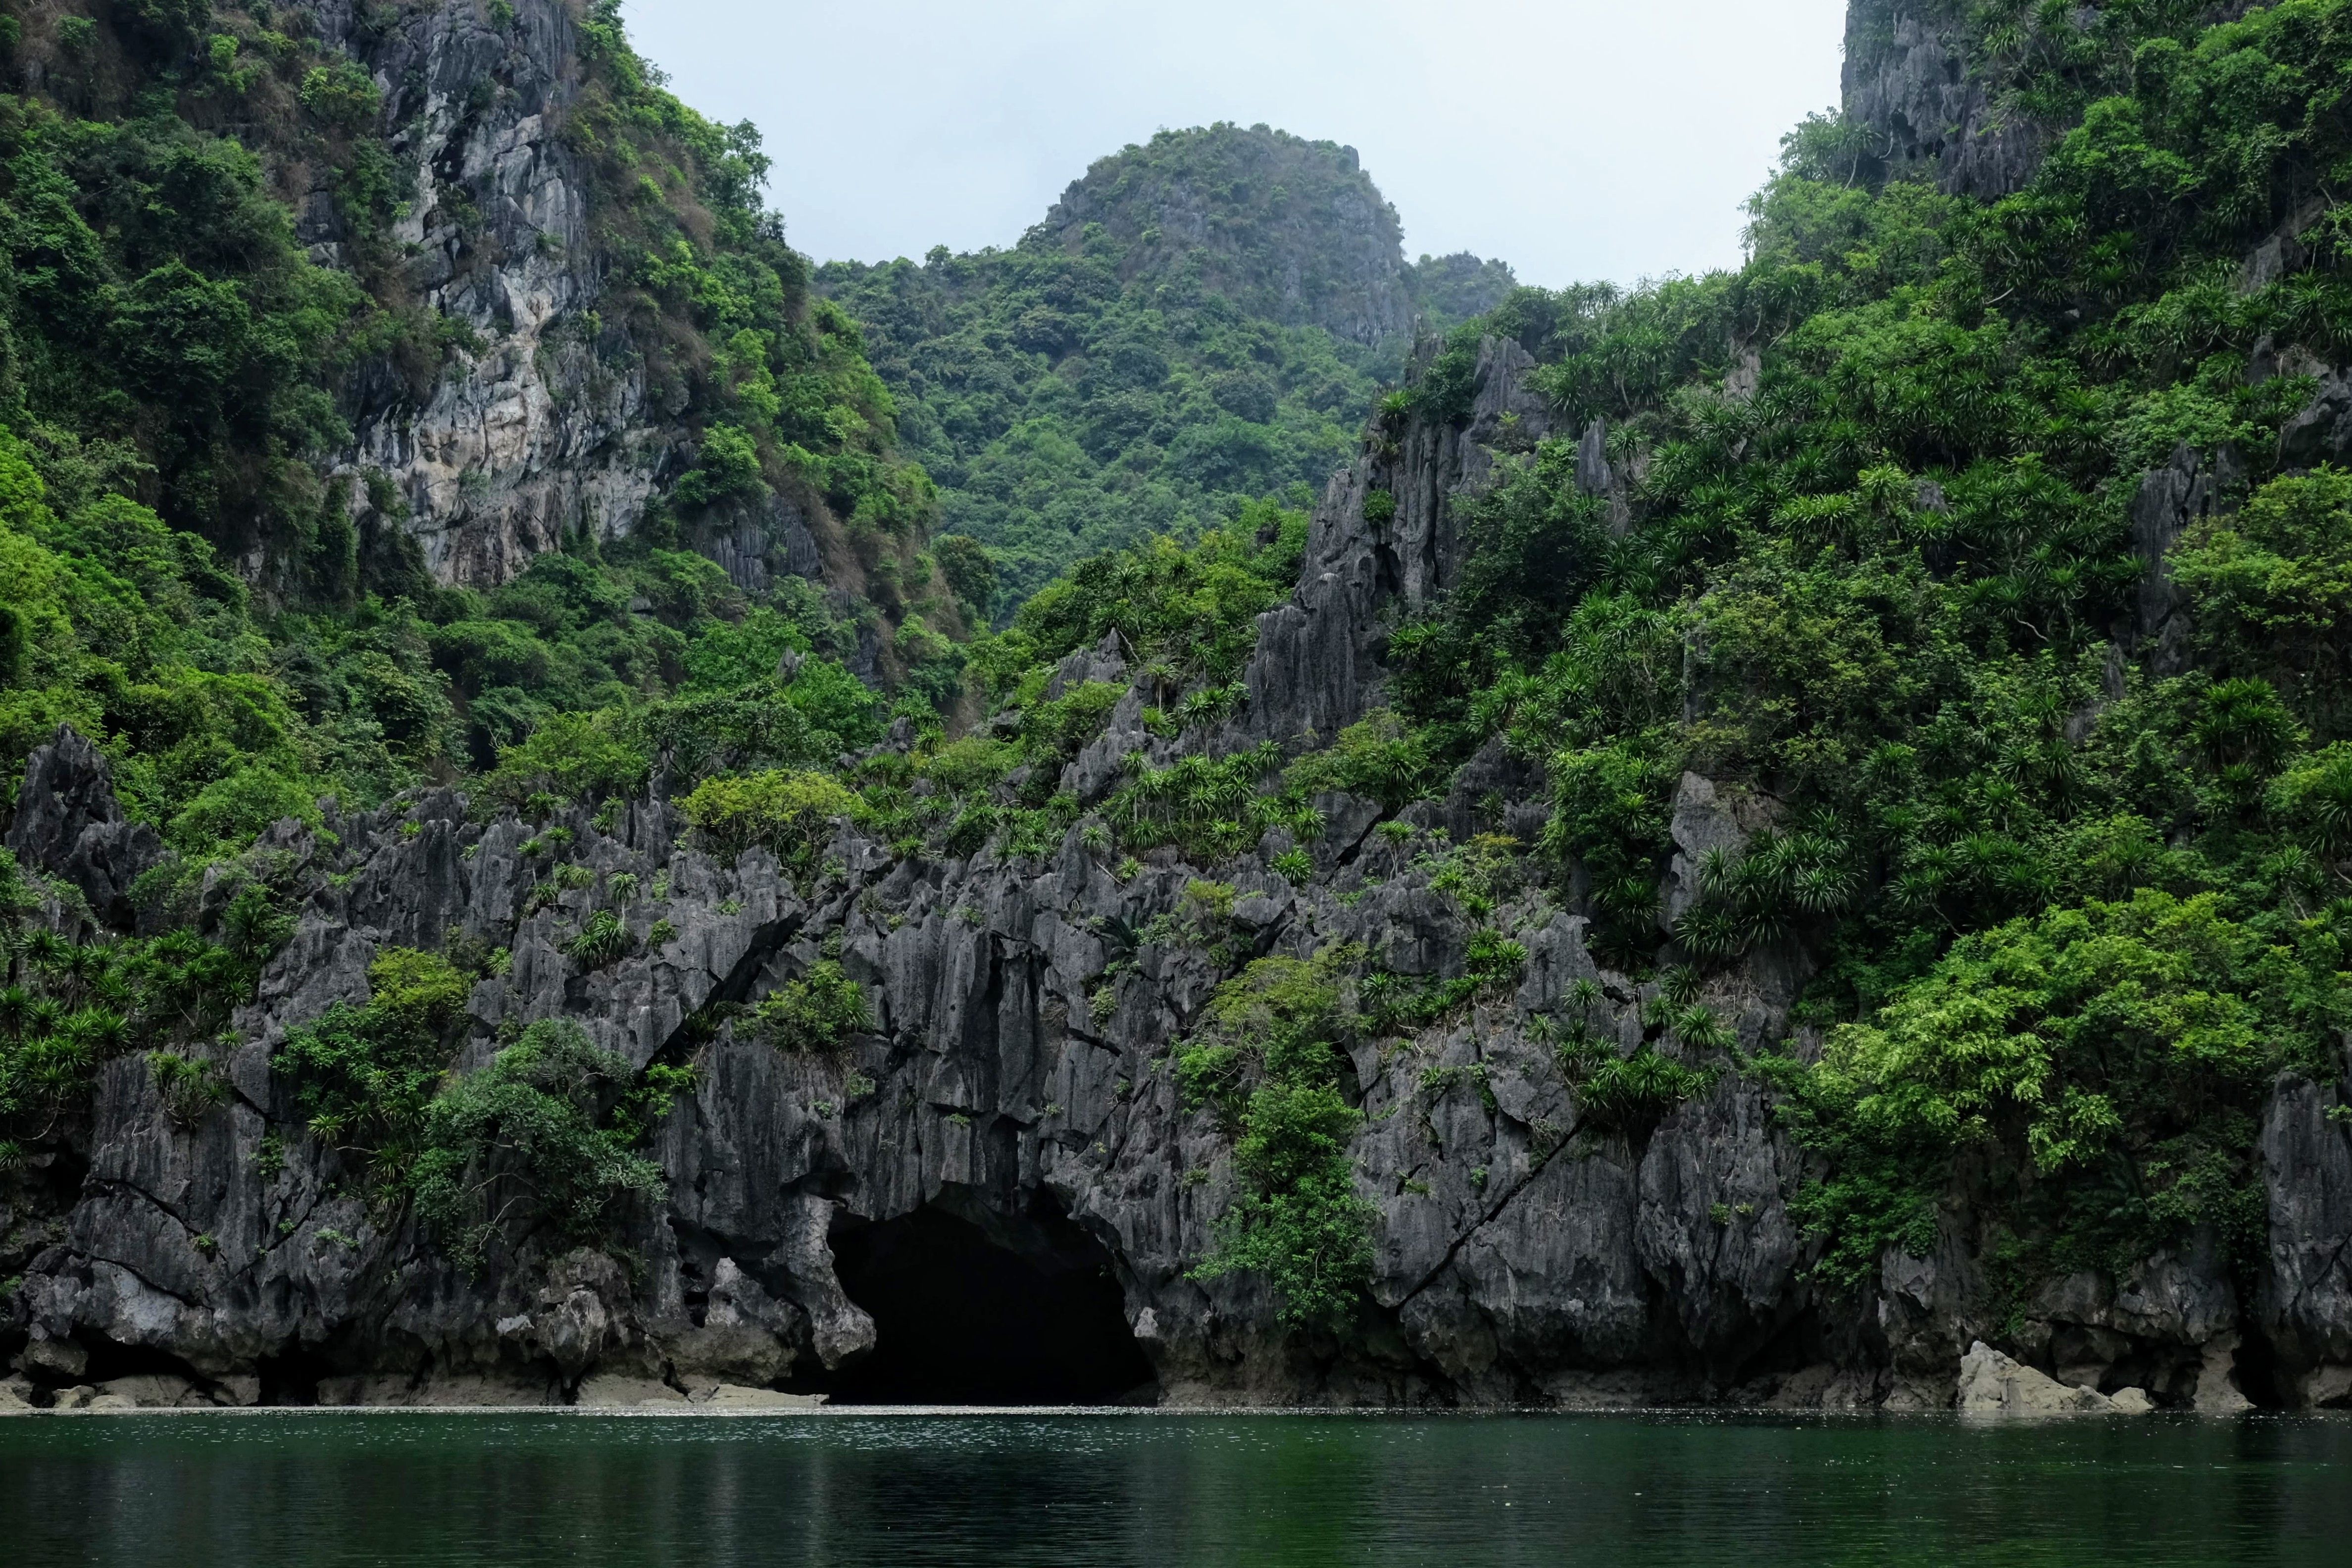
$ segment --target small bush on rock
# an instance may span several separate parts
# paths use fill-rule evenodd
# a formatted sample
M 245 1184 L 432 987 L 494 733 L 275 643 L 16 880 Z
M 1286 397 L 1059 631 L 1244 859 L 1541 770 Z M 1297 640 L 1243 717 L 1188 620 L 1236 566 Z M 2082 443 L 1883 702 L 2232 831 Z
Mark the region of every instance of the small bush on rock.
M 859 799 L 834 779 L 813 772 L 778 771 L 737 777 L 708 779 L 680 803 L 689 823 L 705 834 L 722 860 L 731 861 L 755 846 L 768 848 L 785 867 L 802 875 L 812 869 L 836 818 L 856 814 Z
M 417 1213 L 463 1268 L 477 1272 L 494 1239 L 538 1225 L 549 1226 L 566 1243 L 583 1246 L 600 1237 L 614 1208 L 630 1198 L 657 1195 L 665 1180 L 660 1165 L 630 1152 L 628 1137 L 602 1124 L 604 1106 L 620 1101 L 636 1079 L 626 1060 L 597 1047 L 577 1023 L 555 1018 L 532 1025 L 517 1043 L 431 1103 L 424 1121 L 422 1149 L 409 1178 Z M 625 1131 L 634 1135 L 640 1124 L 632 1119 Z
M 787 983 L 757 1005 L 751 1016 L 758 1031 L 780 1049 L 793 1053 L 814 1053 L 837 1049 L 854 1034 L 872 1026 L 863 989 L 846 975 L 838 963 L 824 959 L 814 965 L 805 977 Z

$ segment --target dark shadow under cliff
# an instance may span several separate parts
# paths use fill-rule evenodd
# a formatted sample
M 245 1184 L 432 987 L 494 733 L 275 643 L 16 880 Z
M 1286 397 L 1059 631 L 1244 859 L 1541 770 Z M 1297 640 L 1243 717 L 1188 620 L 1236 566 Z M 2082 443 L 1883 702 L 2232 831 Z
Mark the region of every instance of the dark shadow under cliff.
M 1054 1226 L 1051 1247 L 1013 1247 L 949 1213 L 928 1207 L 903 1218 L 836 1235 L 833 1242 L 837 1271 L 845 1292 L 876 1320 L 877 1349 L 831 1389 L 835 1404 L 916 1405 L 1097 1405 L 1119 1402 L 1154 1383 L 1154 1372 L 1130 1332 L 1108 1257 L 1066 1222 Z

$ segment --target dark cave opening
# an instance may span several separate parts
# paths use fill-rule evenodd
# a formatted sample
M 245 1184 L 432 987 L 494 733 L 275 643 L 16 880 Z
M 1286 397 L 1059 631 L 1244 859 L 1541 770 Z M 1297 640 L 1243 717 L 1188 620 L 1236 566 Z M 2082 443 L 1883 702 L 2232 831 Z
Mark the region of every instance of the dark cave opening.
M 847 1295 L 875 1319 L 877 1346 L 864 1362 L 845 1371 L 831 1386 L 835 1404 L 1036 1405 L 1114 1404 L 1150 1396 L 1155 1372 L 1128 1328 L 1120 1289 L 1103 1249 L 1066 1220 L 973 1223 L 935 1207 L 902 1218 L 835 1233 L 831 1239 L 837 1274 Z

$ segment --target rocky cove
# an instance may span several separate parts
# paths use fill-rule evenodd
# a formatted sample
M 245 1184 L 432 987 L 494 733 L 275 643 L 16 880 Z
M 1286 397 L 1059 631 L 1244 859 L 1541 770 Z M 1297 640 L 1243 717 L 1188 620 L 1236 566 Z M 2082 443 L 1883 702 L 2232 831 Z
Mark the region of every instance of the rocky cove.
M 2344 2 L 2024 8 L 1853 0 L 1840 112 L 1791 133 L 1737 273 L 1547 292 L 1473 255 L 1404 262 L 1401 226 L 1350 148 L 1234 124 L 1158 135 L 1096 165 L 1014 249 L 821 268 L 785 246 L 757 132 L 695 115 L 628 47 L 616 0 L 326 0 L 229 6 L 6 6 L 0 476 L 0 725 L 15 750 L 0 953 L 0 1411 L 533 1406 L 747 1412 L 870 1405 L 2232 1415 L 2352 1402 L 2352 398 L 2334 173 L 2352 151 L 2320 68 L 2352 55 Z M 187 322 L 268 327 L 180 355 Z
M 1474 921 L 1446 856 L 1481 833 L 1539 831 L 1542 782 L 1496 749 L 1459 773 L 1447 796 L 1391 812 L 1345 794 L 1320 798 L 1319 874 L 1299 884 L 1272 868 L 1285 836 L 1216 867 L 1160 849 L 1120 878 L 1077 826 L 1044 856 L 901 857 L 842 820 L 807 878 L 756 847 L 728 863 L 659 799 L 530 823 L 434 788 L 264 839 L 300 893 L 299 923 L 222 1047 L 226 1096 L 188 1116 L 136 1055 L 106 1063 L 89 1115 L 5 1178 L 0 1232 L 21 1276 L 7 1328 L 11 1403 L 46 1405 L 111 1389 L 133 1403 L 444 1405 L 670 1402 L 746 1389 L 853 1399 L 1565 1409 L 1685 1404 L 1926 1411 L 1953 1406 L 1971 1345 L 1991 1339 L 2061 1384 L 2206 1411 L 2339 1403 L 2352 1388 L 2352 1143 L 2344 1082 L 2280 1082 L 2260 1129 L 2267 1237 L 2259 1278 L 2238 1278 L 2211 1235 L 2116 1273 L 2074 1273 L 2019 1301 L 1997 1289 L 1962 1170 L 1925 1256 L 1890 1251 L 1865 1289 L 1831 1292 L 1807 1280 L 1818 1247 L 1788 1212 L 1806 1161 L 1777 1125 L 1769 1086 L 1732 1068 L 1647 1128 L 1596 1128 L 1557 1062 L 1554 1026 L 1571 1013 L 1631 1050 L 1655 992 L 1599 964 L 1559 889 L 1506 875 Z M 693 1083 L 650 1134 L 666 1184 L 597 1249 L 524 1233 L 469 1271 L 370 1187 L 357 1159 L 307 1131 L 272 1053 L 335 1003 L 364 1003 L 380 951 L 506 948 L 511 966 L 473 986 L 456 1071 L 478 1070 L 527 1023 L 568 1017 L 633 1068 L 690 1064 Z M 1357 1332 L 1288 1332 L 1259 1281 L 1192 1277 L 1234 1192 L 1230 1133 L 1181 1092 L 1171 1060 L 1219 984 L 1248 960 L 1357 944 L 1398 977 L 1460 980 L 1481 924 L 1523 945 L 1525 966 L 1422 1028 L 1355 1037 L 1342 1079 L 1363 1121 L 1349 1150 L 1377 1248 Z M 1399 611 L 1444 586 L 1462 554 L 1454 517 L 1502 447 L 1542 428 L 1515 344 L 1487 342 L 1470 414 L 1368 448 L 1318 506 L 1297 593 L 1261 620 L 1244 710 L 1213 735 L 1171 742 L 1144 729 L 1141 675 L 1059 784 L 1093 807 L 1130 756 L 1337 732 L 1381 701 L 1381 639 Z M 158 848 L 123 817 L 98 752 L 65 730 L 30 763 L 6 845 L 52 884 L 40 921 L 91 935 Z M 738 1026 L 753 1003 L 830 959 L 871 997 L 870 1023 L 836 1053 L 789 1055 Z M 1692 773 L 1676 794 L 1668 910 L 1689 899 L 1703 858 L 1765 825 L 1774 803 Z M 1790 1036 L 1790 1004 L 1817 958 L 1795 942 L 1757 952 L 1706 993 L 1748 1051 Z M 587 963 L 569 939 L 602 907 L 628 923 L 626 955 Z M 1066 660 L 1056 683 L 1130 679 L 1110 643 Z M 1229 892 L 1219 908 L 1171 921 L 1212 875 Z M 559 826 L 566 885 L 547 897 L 545 844 Z M 1383 523 L 1363 515 L 1375 489 L 1398 498 Z

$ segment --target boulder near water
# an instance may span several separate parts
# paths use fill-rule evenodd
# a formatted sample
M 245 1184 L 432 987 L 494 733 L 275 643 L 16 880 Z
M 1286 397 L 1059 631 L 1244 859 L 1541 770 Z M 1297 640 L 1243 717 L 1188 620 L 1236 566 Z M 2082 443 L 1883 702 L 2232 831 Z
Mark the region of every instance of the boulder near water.
M 1978 1341 L 1961 1361 L 1957 1404 L 1962 1414 L 1985 1416 L 2046 1416 L 2084 1414 L 2145 1414 L 2156 1407 L 2145 1391 L 2129 1387 L 2110 1397 L 2094 1388 L 2070 1386 Z

